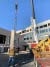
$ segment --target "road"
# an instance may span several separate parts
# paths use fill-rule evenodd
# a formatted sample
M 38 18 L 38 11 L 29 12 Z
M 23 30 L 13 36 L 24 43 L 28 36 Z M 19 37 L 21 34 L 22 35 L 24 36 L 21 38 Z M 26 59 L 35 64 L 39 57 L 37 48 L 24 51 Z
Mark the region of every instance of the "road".
M 16 66 L 17 67 L 35 67 L 33 63 L 33 55 L 32 57 L 30 53 L 26 53 L 24 54 L 20 54 L 16 55 L 16 60 L 15 58 Z M 8 58 L 9 58 L 7 54 L 0 54 L 0 67 L 8 67 Z
M 0 54 L 0 67 L 8 67 L 8 55 L 2 54 Z

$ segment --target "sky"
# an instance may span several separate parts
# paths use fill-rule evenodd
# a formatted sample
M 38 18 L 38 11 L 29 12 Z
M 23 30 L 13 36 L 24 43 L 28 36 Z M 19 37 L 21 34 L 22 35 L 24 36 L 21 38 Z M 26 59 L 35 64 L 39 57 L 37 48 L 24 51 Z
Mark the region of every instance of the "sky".
M 31 22 L 32 12 L 31 4 L 31 0 L 0 0 L 0 28 L 3 28 L 8 30 L 12 30 L 13 28 L 13 27 L 14 22 L 18 23 L 16 25 L 16 30 L 19 30 L 24 29 L 29 26 L 30 26 Z M 43 21 L 50 19 L 50 0 L 34 0 L 34 7 L 35 11 L 36 23 L 41 23 Z M 19 4 L 18 5 L 17 14 L 15 14 L 15 3 Z M 15 15 L 16 16 L 16 22 L 15 20 Z

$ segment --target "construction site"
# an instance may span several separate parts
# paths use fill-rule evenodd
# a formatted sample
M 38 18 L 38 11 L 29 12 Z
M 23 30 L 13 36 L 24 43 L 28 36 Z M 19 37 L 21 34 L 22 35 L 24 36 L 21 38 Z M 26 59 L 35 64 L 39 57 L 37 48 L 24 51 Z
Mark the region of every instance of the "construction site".
M 30 26 L 23 30 L 18 30 L 17 32 L 16 27 L 16 22 L 14 22 L 14 26 L 12 30 L 10 31 L 9 31 L 5 29 L 0 28 L 0 59 L 1 57 L 0 61 L 2 60 L 2 62 L 0 62 L 0 64 L 1 66 L 0 67 L 46 67 L 50 67 L 50 19 L 48 20 L 46 20 L 42 22 L 37 24 L 36 21 L 35 12 L 34 8 L 34 4 L 33 0 L 31 0 L 31 7 L 32 11 L 31 24 Z M 15 9 L 17 13 L 18 5 L 19 4 L 15 4 Z M 15 19 L 16 21 L 16 18 Z

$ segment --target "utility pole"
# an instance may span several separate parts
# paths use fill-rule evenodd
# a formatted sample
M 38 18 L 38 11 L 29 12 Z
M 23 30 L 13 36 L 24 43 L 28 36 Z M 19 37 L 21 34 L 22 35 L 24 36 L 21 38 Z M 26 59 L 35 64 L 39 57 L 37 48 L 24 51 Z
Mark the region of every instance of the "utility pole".
M 32 35 L 33 33 L 32 38 L 33 36 L 32 41 L 33 44 L 31 45 L 32 47 L 30 48 L 33 48 L 33 45 L 37 45 L 38 44 L 38 40 L 37 36 L 36 27 L 35 15 L 34 5 L 33 0 L 31 0 L 32 10 L 32 16 L 31 20 L 32 24 Z M 37 62 L 35 58 L 35 54 L 34 56 L 34 64 L 36 61 L 36 67 L 37 67 Z M 32 50 L 33 52 L 33 49 Z
M 17 20 L 16 22 L 17 16 L 16 17 L 17 13 L 17 7 L 18 7 L 16 3 L 15 6 L 15 20 L 13 30 L 11 32 L 11 38 L 10 43 L 9 56 L 9 63 L 10 61 L 13 62 L 10 60 L 14 60 L 15 54 L 15 49 L 14 46 L 15 48 L 15 43 L 16 39 L 15 41 L 16 37 L 16 30 Z M 14 65 L 14 62 L 13 63 Z M 11 65 L 11 64 L 10 63 L 10 65 Z
M 31 0 L 32 12 L 31 25 L 32 23 L 32 30 L 33 36 L 32 41 L 38 43 L 37 34 L 36 30 L 36 26 L 35 15 L 34 5 L 33 0 Z

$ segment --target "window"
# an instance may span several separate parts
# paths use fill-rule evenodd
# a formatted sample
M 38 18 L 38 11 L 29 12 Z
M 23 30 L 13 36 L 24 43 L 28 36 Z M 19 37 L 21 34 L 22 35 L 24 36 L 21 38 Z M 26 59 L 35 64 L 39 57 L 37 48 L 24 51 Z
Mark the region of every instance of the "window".
M 48 29 L 45 29 L 46 32 L 48 32 Z
M 36 29 L 36 33 L 39 33 L 38 29 L 36 27 L 35 31 Z
M 31 32 L 31 29 L 30 30 Z
M 29 40 L 28 36 L 27 38 L 24 38 L 24 40 Z
M 44 29 L 39 31 L 41 32 L 39 33 L 43 33 L 48 32 L 48 29 Z
M 50 32 L 50 27 L 49 30 Z
M 29 30 L 26 31 L 29 32 Z
M 38 29 L 38 27 L 35 28 Z
M 29 38 L 32 39 L 32 37 Z
M 50 23 L 48 23 L 48 26 L 50 26 Z
M 21 32 L 24 33 L 24 31 Z
M 46 24 L 42 26 L 40 26 L 40 28 L 47 27 L 47 24 Z
M 0 35 L 0 44 L 5 44 L 6 38 L 6 36 L 4 35 Z
M 26 31 L 27 30 L 23 30 L 22 33 L 25 33 Z
M 44 33 L 46 31 L 44 30 L 40 30 L 40 33 Z
M 47 24 L 45 24 L 44 27 L 47 27 Z
M 43 26 L 40 26 L 40 28 L 43 28 Z
M 28 36 L 27 39 L 28 40 L 29 40 Z
M 23 39 L 26 40 L 26 38 Z
M 21 32 L 18 33 L 21 34 Z

